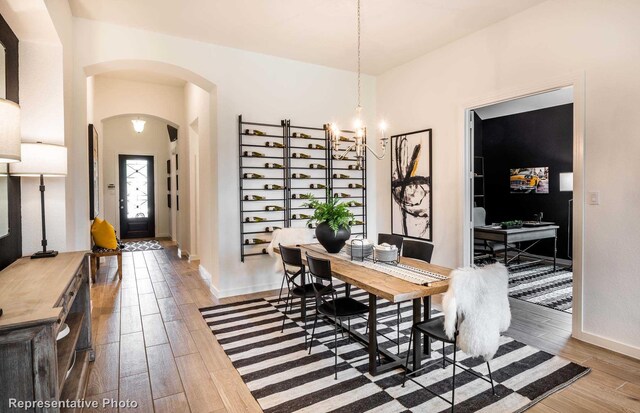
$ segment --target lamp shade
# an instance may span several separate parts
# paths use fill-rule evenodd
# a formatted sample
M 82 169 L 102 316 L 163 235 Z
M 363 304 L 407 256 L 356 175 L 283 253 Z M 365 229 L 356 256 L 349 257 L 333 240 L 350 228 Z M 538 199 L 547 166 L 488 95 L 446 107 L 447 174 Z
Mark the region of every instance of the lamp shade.
M 563 192 L 569 192 L 573 191 L 573 173 L 571 172 L 567 172 L 565 173 L 561 173 L 559 174 L 560 180 L 560 191 Z
M 41 175 L 48 176 L 66 176 L 67 172 L 67 148 L 63 146 L 41 143 L 21 143 L 21 152 L 22 160 L 18 163 L 14 163 L 10 165 L 10 174 L 18 176 L 37 176 Z
M 21 142 L 20 129 L 20 108 L 16 103 L 4 99 L 0 99 L 0 163 L 9 163 L 21 161 L 20 140 Z
M 142 133 L 144 130 L 146 121 L 144 120 L 139 119 L 135 119 L 131 121 L 133 125 L 133 127 L 136 133 Z

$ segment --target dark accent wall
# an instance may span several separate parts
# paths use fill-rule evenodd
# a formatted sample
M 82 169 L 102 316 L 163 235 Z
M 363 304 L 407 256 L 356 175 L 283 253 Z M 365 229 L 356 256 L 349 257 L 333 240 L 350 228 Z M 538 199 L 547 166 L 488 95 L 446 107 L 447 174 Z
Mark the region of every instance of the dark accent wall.
M 571 223 L 569 219 L 568 202 L 572 198 L 573 192 L 559 192 L 559 173 L 573 171 L 573 104 L 559 106 L 481 121 L 481 152 L 485 159 L 485 183 L 487 219 L 488 223 L 510 220 L 533 220 L 536 213 L 543 212 L 545 221 L 552 221 L 560 226 L 558 237 L 558 258 L 567 258 L 568 227 Z M 511 168 L 534 167 L 544 167 L 549 166 L 549 194 L 510 194 L 509 173 Z M 548 240 L 530 251 L 547 256 L 552 255 L 552 242 Z
M 9 233 L 6 237 L 0 238 L 0 269 L 4 268 L 10 264 L 22 255 L 21 212 L 21 203 L 20 178 L 16 177 L 10 177 L 8 181 L 9 206 Z M 18 49 L 18 40 L 14 33 L 0 14 L 0 41 L 6 49 L 5 61 L 6 67 L 6 98 L 19 104 Z

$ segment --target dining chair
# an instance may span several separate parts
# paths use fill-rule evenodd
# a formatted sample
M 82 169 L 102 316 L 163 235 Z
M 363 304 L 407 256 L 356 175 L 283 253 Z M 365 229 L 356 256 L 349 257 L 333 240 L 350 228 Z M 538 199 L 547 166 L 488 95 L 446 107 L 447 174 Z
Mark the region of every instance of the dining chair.
M 284 276 L 287 286 L 287 296 L 285 300 L 285 306 L 283 314 L 283 321 L 281 331 L 284 332 L 284 327 L 287 317 L 287 309 L 289 306 L 289 313 L 291 313 L 293 306 L 293 298 L 300 298 L 300 306 L 302 310 L 303 301 L 306 307 L 306 299 L 315 297 L 315 290 L 322 285 L 315 286 L 311 283 L 307 283 L 305 279 L 306 273 L 304 264 L 302 260 L 301 250 L 298 248 L 286 247 L 280 244 L 278 245 L 282 259 L 284 271 Z M 305 313 L 304 317 L 301 313 L 302 320 L 305 326 L 305 347 L 307 343 L 307 337 L 306 328 L 308 316 Z
M 402 236 L 384 233 L 379 233 L 378 236 L 378 244 L 386 243 L 393 246 L 396 246 L 398 250 L 398 254 L 402 250 L 403 238 Z
M 426 242 L 405 239 L 403 242 L 402 253 L 402 257 L 412 258 L 424 261 L 430 263 L 434 249 L 434 245 L 430 243 Z
M 492 359 L 499 347 L 500 333 L 508 329 L 511 317 L 508 299 L 508 272 L 502 264 L 496 263 L 485 267 L 463 269 L 452 272 L 448 289 L 443 299 L 444 316 L 413 324 L 411 331 L 405 365 L 402 388 L 408 378 L 418 385 L 451 405 L 451 412 L 455 410 L 455 391 L 456 369 L 457 367 L 491 384 L 492 392 L 496 394 L 489 361 Z M 436 360 L 409 372 L 409 359 L 414 334 L 422 334 L 442 342 L 442 361 Z M 451 401 L 410 377 L 441 362 L 443 370 L 449 362 L 452 366 L 452 380 Z M 470 357 L 481 357 L 485 360 L 488 374 L 488 379 L 482 374 L 457 362 L 458 348 Z M 446 343 L 453 345 L 453 358 L 447 357 L 444 352 Z
M 311 354 L 315 332 L 319 314 L 332 318 L 334 322 L 334 379 L 337 379 L 337 371 L 338 349 L 337 345 L 338 325 L 343 329 L 342 322 L 343 317 L 347 319 L 349 333 L 350 331 L 350 319 L 357 316 L 364 318 L 364 315 L 368 313 L 369 307 L 365 304 L 348 296 L 338 297 L 334 287 L 330 260 L 314 257 L 306 253 L 306 257 L 310 276 L 315 278 L 322 283 L 312 283 L 316 299 L 316 309 L 309 350 L 309 354 Z

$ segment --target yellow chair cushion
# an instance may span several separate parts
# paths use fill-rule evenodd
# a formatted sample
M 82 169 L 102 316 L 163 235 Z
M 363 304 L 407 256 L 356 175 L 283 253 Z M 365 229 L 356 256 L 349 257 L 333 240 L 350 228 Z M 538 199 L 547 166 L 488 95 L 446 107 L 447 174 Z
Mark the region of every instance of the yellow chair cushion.
M 91 229 L 91 234 L 93 238 L 95 245 L 102 248 L 111 249 L 116 249 L 118 246 L 114 227 L 107 221 L 102 219 L 96 218 L 93 223 Z

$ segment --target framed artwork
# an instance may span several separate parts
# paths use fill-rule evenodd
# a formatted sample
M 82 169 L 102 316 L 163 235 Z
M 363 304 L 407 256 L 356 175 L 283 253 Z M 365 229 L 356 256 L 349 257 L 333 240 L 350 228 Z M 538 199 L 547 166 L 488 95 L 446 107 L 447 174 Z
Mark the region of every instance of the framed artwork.
M 515 194 L 527 193 L 544 194 L 549 194 L 549 167 L 530 167 L 528 168 L 520 168 L 510 169 L 510 193 Z
M 93 220 L 99 215 L 100 181 L 99 172 L 99 137 L 96 129 L 93 124 L 88 124 L 88 143 L 89 165 L 89 190 L 90 212 L 90 219 Z
M 413 132 L 391 136 L 391 211 L 392 233 L 406 237 L 432 241 L 433 228 L 432 201 L 432 128 Z

